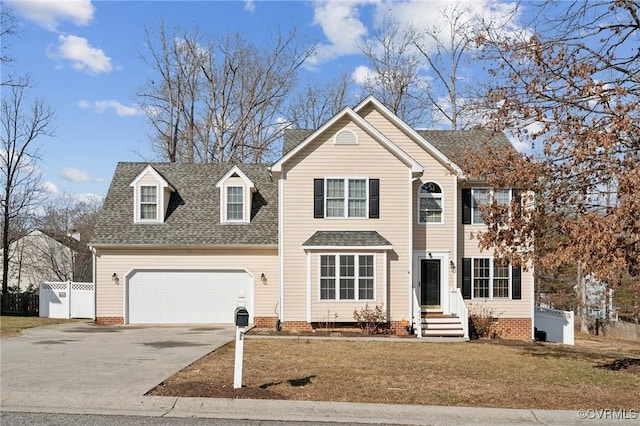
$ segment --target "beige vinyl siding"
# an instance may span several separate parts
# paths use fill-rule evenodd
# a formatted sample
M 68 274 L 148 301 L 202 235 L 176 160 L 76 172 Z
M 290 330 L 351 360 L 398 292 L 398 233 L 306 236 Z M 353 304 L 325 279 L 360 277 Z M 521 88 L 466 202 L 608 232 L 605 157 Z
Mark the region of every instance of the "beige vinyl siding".
M 517 318 L 530 318 L 532 315 L 532 311 L 534 292 L 534 281 L 533 270 L 530 266 L 527 271 L 522 269 L 522 300 L 498 299 L 473 299 L 465 301 L 469 307 L 479 308 L 483 306 L 493 311 L 495 315 L 502 317 Z M 462 266 L 462 258 L 493 258 L 493 250 L 481 250 L 478 246 L 478 239 L 474 235 L 487 229 L 486 225 L 471 224 L 462 224 L 462 206 L 463 202 L 461 193 L 459 194 L 458 211 L 459 231 L 458 238 L 458 265 Z M 461 286 L 462 278 L 462 270 L 458 270 L 458 285 Z M 466 188 L 477 187 L 482 185 L 475 184 L 463 186 Z
M 347 118 L 337 122 L 286 163 L 282 175 L 283 183 L 281 213 L 283 270 L 284 282 L 284 321 L 307 321 L 307 259 L 302 244 L 317 231 L 364 230 L 376 230 L 393 245 L 394 250 L 389 254 L 389 308 L 392 319 L 401 320 L 409 311 L 409 270 L 410 266 L 409 233 L 409 223 L 411 212 L 407 209 L 397 207 L 410 205 L 409 189 L 410 169 L 383 146 Z M 313 179 L 328 177 L 357 178 L 380 178 L 380 219 L 361 218 L 355 219 L 314 219 L 313 204 Z M 357 134 L 358 145 L 335 145 L 333 135 L 343 129 L 349 129 Z M 352 310 L 342 312 L 341 321 L 352 321 Z M 317 282 L 313 279 L 311 291 L 314 300 L 317 290 Z
M 363 109 L 360 113 L 363 117 L 422 166 L 424 170 L 423 175 L 413 183 L 412 190 L 411 209 L 413 229 L 413 247 L 416 252 L 443 251 L 448 251 L 453 260 L 455 247 L 455 194 L 457 183 L 457 176 L 449 169 L 425 150 L 423 146 L 412 139 L 401 129 L 389 121 L 372 106 Z M 435 182 L 441 187 L 443 194 L 443 210 L 444 219 L 442 224 L 420 224 L 418 214 L 418 190 L 421 185 L 428 182 Z M 449 288 L 455 287 L 455 274 L 449 274 Z M 413 279 L 418 280 L 419 276 Z
M 149 269 L 218 270 L 247 270 L 254 278 L 254 309 L 253 316 L 275 316 L 275 308 L 279 298 L 279 274 L 277 249 L 238 249 L 226 248 L 217 250 L 158 250 L 150 249 L 120 250 L 98 249 L 97 253 L 96 290 L 96 317 L 124 317 L 125 276 L 134 269 Z M 121 281 L 119 285 L 113 284 L 112 274 L 116 272 Z M 262 272 L 267 277 L 267 285 L 263 284 L 261 280 Z

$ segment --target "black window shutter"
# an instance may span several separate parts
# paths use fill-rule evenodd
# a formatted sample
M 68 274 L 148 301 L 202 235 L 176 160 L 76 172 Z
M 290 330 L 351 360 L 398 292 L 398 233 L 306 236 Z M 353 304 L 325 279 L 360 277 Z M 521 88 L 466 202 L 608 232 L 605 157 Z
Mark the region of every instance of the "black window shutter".
M 521 215 L 521 208 L 522 210 L 521 201 L 521 197 L 518 189 L 512 189 L 512 197 L 515 201 L 518 207 L 517 208 L 516 215 L 515 217 L 519 218 Z
M 471 291 L 472 287 L 471 278 L 471 258 L 462 258 L 462 293 L 463 299 L 471 299 Z
M 521 300 L 522 296 L 521 273 L 521 268 L 519 265 L 518 267 L 512 266 L 512 300 Z
M 314 218 L 324 218 L 324 178 L 318 178 L 314 180 Z
M 472 209 L 471 208 L 471 188 L 462 188 L 462 205 L 463 209 L 462 214 L 462 224 L 471 224 Z
M 369 218 L 375 219 L 379 219 L 379 179 L 369 179 Z

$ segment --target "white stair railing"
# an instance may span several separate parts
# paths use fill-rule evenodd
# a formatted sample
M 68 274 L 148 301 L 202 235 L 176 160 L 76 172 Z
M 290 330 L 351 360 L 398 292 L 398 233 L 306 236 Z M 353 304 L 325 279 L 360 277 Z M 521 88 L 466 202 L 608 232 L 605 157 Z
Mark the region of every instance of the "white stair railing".
M 469 338 L 468 325 L 468 310 L 465 303 L 460 290 L 461 289 L 455 288 L 451 290 L 450 299 L 450 310 L 451 314 L 458 316 L 462 327 L 464 331 L 464 338 Z

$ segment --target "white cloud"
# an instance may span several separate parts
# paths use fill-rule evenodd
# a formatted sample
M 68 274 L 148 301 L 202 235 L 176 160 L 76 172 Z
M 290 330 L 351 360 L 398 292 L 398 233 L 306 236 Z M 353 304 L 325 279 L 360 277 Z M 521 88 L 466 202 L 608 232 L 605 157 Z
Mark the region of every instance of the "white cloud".
M 81 100 L 77 103 L 80 108 L 92 110 L 94 113 L 101 114 L 111 108 L 117 115 L 123 117 L 144 115 L 144 111 L 134 106 L 127 106 L 115 100 L 101 100 L 93 102 L 85 100 Z
M 376 72 L 372 69 L 366 66 L 359 66 L 352 72 L 352 79 L 356 84 L 361 85 L 375 78 Z
M 49 181 L 45 181 L 42 185 L 44 190 L 49 194 L 52 195 L 56 195 L 60 192 L 58 188 L 53 182 Z
M 5 0 L 6 3 L 12 7 L 16 14 L 30 20 L 51 31 L 56 31 L 58 26 L 63 22 L 68 21 L 76 25 L 87 25 L 93 20 L 94 8 L 90 0 L 31 0 L 27 1 L 23 0 Z
M 315 65 L 332 60 L 343 55 L 354 54 L 359 52 L 357 45 L 366 35 L 368 31 L 364 23 L 360 20 L 359 13 L 359 8 L 364 5 L 372 3 L 367 0 L 360 0 L 358 1 L 339 2 L 331 1 L 319 1 L 315 3 L 314 10 L 314 24 L 321 26 L 328 43 L 323 43 L 316 46 L 316 51 L 315 55 L 309 62 L 310 65 Z
M 252 13 L 255 11 L 255 4 L 254 0 L 245 0 L 244 9 L 245 10 Z
M 62 170 L 61 175 L 66 180 L 74 182 L 102 182 L 103 180 L 102 178 L 98 178 L 94 177 L 88 172 L 70 167 L 68 167 Z
M 112 71 L 111 58 L 106 55 L 102 49 L 93 47 L 89 44 L 87 39 L 72 35 L 59 35 L 58 39 L 59 45 L 56 51 L 49 55 L 54 59 L 68 60 L 72 62 L 72 66 L 75 70 L 93 75 Z
M 70 197 L 79 202 L 85 202 L 90 204 L 94 204 L 98 202 L 102 201 L 103 197 L 100 196 L 92 193 L 78 193 L 74 194 L 71 194 Z

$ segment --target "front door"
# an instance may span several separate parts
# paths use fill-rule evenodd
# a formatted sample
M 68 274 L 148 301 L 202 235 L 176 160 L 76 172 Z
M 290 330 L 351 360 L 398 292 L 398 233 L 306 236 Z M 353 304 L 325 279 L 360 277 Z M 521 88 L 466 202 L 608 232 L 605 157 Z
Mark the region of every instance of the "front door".
M 421 305 L 430 308 L 440 308 L 440 304 L 441 268 L 441 259 L 421 259 Z

